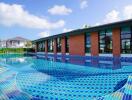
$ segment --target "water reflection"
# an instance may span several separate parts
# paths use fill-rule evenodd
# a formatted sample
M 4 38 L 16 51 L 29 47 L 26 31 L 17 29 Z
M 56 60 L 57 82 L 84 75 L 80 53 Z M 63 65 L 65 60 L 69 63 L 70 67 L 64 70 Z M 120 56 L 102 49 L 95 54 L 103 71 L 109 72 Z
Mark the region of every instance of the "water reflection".
M 12 70 L 16 70 L 20 71 L 24 70 L 28 70 L 32 67 L 30 67 L 32 64 L 32 58 L 30 57 L 26 57 L 20 54 L 18 55 L 17 53 L 16 55 L 12 54 L 7 54 L 9 55 L 0 55 L 0 65 L 3 66 L 8 67 L 6 68 L 11 68 Z
M 47 55 L 42 57 L 38 56 L 37 55 L 38 60 L 39 58 L 43 59 L 56 62 L 71 63 L 71 64 L 82 65 L 84 66 L 93 67 L 105 69 L 110 69 L 114 70 L 119 69 L 123 67 L 125 65 L 127 66 L 127 62 L 125 62 L 125 64 L 121 61 L 121 59 L 116 57 L 110 58 L 102 59 L 98 57 L 99 58 L 95 58 L 89 57 L 90 58 L 81 57 L 63 56 L 59 56 L 59 57 L 55 55 L 56 56 L 51 55 L 53 56 L 48 55 L 50 56 Z M 132 62 L 128 62 L 131 64 L 132 66 Z
M 103 69 L 111 69 L 113 70 L 120 69 L 124 66 L 128 66 L 132 65 L 132 63 L 131 59 L 123 59 L 116 57 L 111 58 L 109 57 L 103 57 L 105 58 L 97 57 L 84 57 L 74 56 L 58 55 L 60 56 L 56 55 L 50 55 L 47 54 L 43 55 L 38 55 L 33 57 L 35 58 L 51 61 L 55 62 L 70 63 L 76 65 L 82 65 L 86 67 L 100 68 Z M 27 66 L 33 63 L 31 57 L 26 55 L 25 57 L 25 55 L 15 54 L 11 54 L 9 55 L 0 55 L 0 63 L 2 63 L 16 67 L 20 67 Z

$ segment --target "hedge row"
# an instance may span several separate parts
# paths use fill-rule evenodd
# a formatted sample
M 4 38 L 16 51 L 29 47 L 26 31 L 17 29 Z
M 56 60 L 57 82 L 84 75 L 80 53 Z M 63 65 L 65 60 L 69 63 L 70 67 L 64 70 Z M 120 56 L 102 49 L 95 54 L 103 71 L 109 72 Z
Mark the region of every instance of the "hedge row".
M 35 51 L 31 48 L 0 48 L 0 53 L 20 53 L 29 52 L 33 52 Z

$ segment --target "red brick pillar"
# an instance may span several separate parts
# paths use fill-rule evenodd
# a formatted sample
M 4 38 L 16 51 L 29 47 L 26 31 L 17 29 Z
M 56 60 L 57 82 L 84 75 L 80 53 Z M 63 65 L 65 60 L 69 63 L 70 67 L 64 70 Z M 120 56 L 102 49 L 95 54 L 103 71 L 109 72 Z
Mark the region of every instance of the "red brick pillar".
M 61 40 L 61 53 L 64 54 L 66 53 L 66 44 L 65 37 L 62 37 Z
M 49 41 L 45 40 L 45 53 L 49 52 L 48 51 L 48 42 Z
M 121 48 L 120 43 L 121 45 L 120 40 L 120 28 L 115 28 L 112 30 L 112 34 L 113 46 L 113 56 L 120 56 L 121 50 Z
M 58 53 L 57 52 L 57 43 L 56 38 L 52 41 L 54 42 L 53 49 L 54 54 Z
M 38 50 L 38 43 L 36 41 L 35 46 L 35 54 Z
M 91 35 L 91 55 L 94 56 L 98 56 L 99 54 L 99 45 L 98 32 L 92 32 Z
M 81 33 L 83 34 L 75 35 L 73 35 L 69 37 L 69 54 L 72 55 L 77 55 L 84 56 L 85 54 L 85 34 Z

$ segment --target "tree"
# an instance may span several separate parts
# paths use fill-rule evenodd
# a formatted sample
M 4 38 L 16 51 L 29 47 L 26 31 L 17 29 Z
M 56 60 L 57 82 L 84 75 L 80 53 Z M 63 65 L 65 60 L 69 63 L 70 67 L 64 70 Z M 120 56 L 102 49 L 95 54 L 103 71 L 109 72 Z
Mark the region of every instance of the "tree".
M 86 24 L 85 24 L 84 23 L 83 28 L 88 28 L 92 26 Z
M 32 43 L 33 42 L 30 41 L 26 42 L 25 47 L 27 48 L 31 48 L 32 47 Z

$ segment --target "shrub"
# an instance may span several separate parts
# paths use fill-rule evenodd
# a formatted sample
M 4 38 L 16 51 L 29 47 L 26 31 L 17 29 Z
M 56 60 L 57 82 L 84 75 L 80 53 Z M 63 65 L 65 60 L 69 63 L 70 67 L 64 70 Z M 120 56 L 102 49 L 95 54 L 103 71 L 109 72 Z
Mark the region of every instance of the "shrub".
M 20 53 L 31 52 L 35 51 L 31 48 L 0 48 L 0 53 Z

